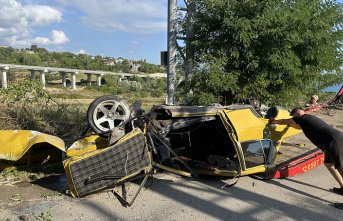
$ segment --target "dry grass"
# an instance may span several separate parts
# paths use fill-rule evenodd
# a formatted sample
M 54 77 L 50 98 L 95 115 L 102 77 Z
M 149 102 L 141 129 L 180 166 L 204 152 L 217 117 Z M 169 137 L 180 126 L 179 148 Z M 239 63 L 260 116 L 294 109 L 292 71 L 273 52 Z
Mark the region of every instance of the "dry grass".
M 95 99 L 103 94 L 99 91 L 88 90 L 84 87 L 80 87 L 76 90 L 72 90 L 67 88 L 49 87 L 44 91 L 39 83 L 36 84 L 31 81 L 23 80 L 11 84 L 12 88 L 7 89 L 5 93 L 0 93 L 0 99 L 2 103 L 0 106 L 0 129 L 5 129 L 9 130 L 18 129 L 34 130 L 54 135 L 63 138 L 67 143 L 78 137 L 87 126 L 86 112 L 90 103 Z M 164 97 L 157 98 L 145 97 L 135 97 L 132 93 L 120 95 L 131 105 L 135 100 L 141 100 L 143 108 L 147 113 L 151 108 L 154 104 L 159 104 L 164 103 Z

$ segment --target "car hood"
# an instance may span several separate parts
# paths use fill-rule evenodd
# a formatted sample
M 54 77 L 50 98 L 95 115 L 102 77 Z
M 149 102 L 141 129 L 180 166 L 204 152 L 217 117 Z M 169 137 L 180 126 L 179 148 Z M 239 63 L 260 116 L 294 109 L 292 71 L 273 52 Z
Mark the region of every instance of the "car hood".
M 0 130 L 0 159 L 5 160 L 12 161 L 16 161 L 20 159 L 33 145 L 40 143 L 46 143 L 47 145 L 51 145 L 59 149 L 64 152 L 66 151 L 64 142 L 61 138 L 54 136 L 31 130 Z

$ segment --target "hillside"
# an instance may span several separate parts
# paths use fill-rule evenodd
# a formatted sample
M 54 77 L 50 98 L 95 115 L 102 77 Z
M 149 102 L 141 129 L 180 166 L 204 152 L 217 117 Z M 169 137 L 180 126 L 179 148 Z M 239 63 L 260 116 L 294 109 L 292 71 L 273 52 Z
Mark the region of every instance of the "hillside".
M 38 66 L 54 67 L 65 68 L 109 71 L 114 72 L 137 73 L 137 72 L 144 73 L 154 73 L 165 72 L 165 68 L 158 65 L 148 63 L 144 60 L 136 61 L 119 57 L 120 58 L 115 58 L 107 56 L 102 56 L 98 55 L 94 56 L 86 54 L 76 54 L 69 52 L 51 52 L 43 48 L 39 48 L 35 45 L 32 45 L 31 48 L 21 49 L 17 49 L 5 46 L 0 47 L 0 63 L 7 64 L 14 64 Z

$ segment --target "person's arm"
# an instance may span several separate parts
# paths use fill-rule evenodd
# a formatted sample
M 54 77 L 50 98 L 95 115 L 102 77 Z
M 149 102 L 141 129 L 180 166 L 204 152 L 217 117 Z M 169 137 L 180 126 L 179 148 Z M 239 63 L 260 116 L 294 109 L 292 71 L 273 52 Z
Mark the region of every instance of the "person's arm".
M 272 118 L 270 118 L 269 121 L 269 123 L 273 124 L 284 125 L 288 125 L 293 127 L 297 129 L 301 129 L 301 127 L 297 124 L 296 123 L 292 118 L 288 119 L 282 119 L 276 120 Z

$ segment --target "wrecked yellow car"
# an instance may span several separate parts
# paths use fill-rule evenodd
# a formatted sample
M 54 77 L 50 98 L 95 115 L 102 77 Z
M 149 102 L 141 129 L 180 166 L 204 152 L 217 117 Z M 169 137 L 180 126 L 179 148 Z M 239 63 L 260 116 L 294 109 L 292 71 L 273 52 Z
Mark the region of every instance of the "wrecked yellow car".
M 35 131 L 0 131 L 0 159 L 1 165 L 9 166 L 14 165 L 29 165 L 35 162 L 43 163 L 48 162 L 62 162 L 62 152 L 68 158 L 63 161 L 71 194 L 79 197 L 139 178 L 144 177 L 140 189 L 148 178 L 157 168 L 186 176 L 208 175 L 220 177 L 232 178 L 241 176 L 252 175 L 267 179 L 292 176 L 308 171 L 323 163 L 323 153 L 310 143 L 302 134 L 300 130 L 283 125 L 272 125 L 268 123 L 268 118 L 289 118 L 289 111 L 276 107 L 269 108 L 265 115 L 258 112 L 251 105 L 209 106 L 179 106 L 157 105 L 153 106 L 150 112 L 145 114 L 139 101 L 130 106 L 118 96 L 103 96 L 94 100 L 90 105 L 87 112 L 87 117 L 91 132 L 82 136 L 67 149 L 62 139 Z M 124 202 L 129 206 L 133 202 Z
M 88 151 L 98 151 L 103 148 L 114 148 L 118 140 L 125 139 L 130 140 L 126 136 L 138 128 L 144 136 L 145 147 L 151 156 L 151 166 L 186 176 L 199 175 L 210 175 L 224 177 L 235 177 L 249 175 L 258 175 L 264 178 L 274 178 L 290 176 L 305 172 L 323 163 L 323 153 L 308 142 L 298 129 L 282 125 L 270 125 L 267 118 L 272 117 L 277 118 L 289 118 L 289 111 L 275 107 L 269 109 L 264 117 L 249 105 L 211 106 L 199 106 L 195 107 L 158 105 L 153 106 L 150 112 L 142 115 L 143 112 L 137 104 L 133 105 L 129 108 L 125 101 L 115 96 L 104 96 L 93 101 L 88 110 L 88 119 L 92 130 L 98 132 L 99 136 L 93 134 L 92 138 L 86 137 L 79 140 L 67 150 L 67 156 L 72 157 Z M 123 162 L 116 166 L 126 169 L 126 164 L 130 161 L 139 161 L 139 159 L 130 159 L 130 152 L 126 152 L 124 147 L 124 153 L 120 156 L 125 159 L 116 158 L 112 160 Z M 93 160 L 92 165 L 88 172 L 96 169 L 97 162 Z M 97 181 L 102 181 L 101 172 L 97 172 Z M 109 136 L 105 145 L 101 136 Z M 111 171 L 111 161 L 109 161 L 106 171 Z M 96 161 L 103 161 L 100 153 Z M 111 177 L 106 173 L 104 179 Z M 115 173 L 114 177 L 122 177 Z M 104 158 L 108 157 L 104 154 Z

